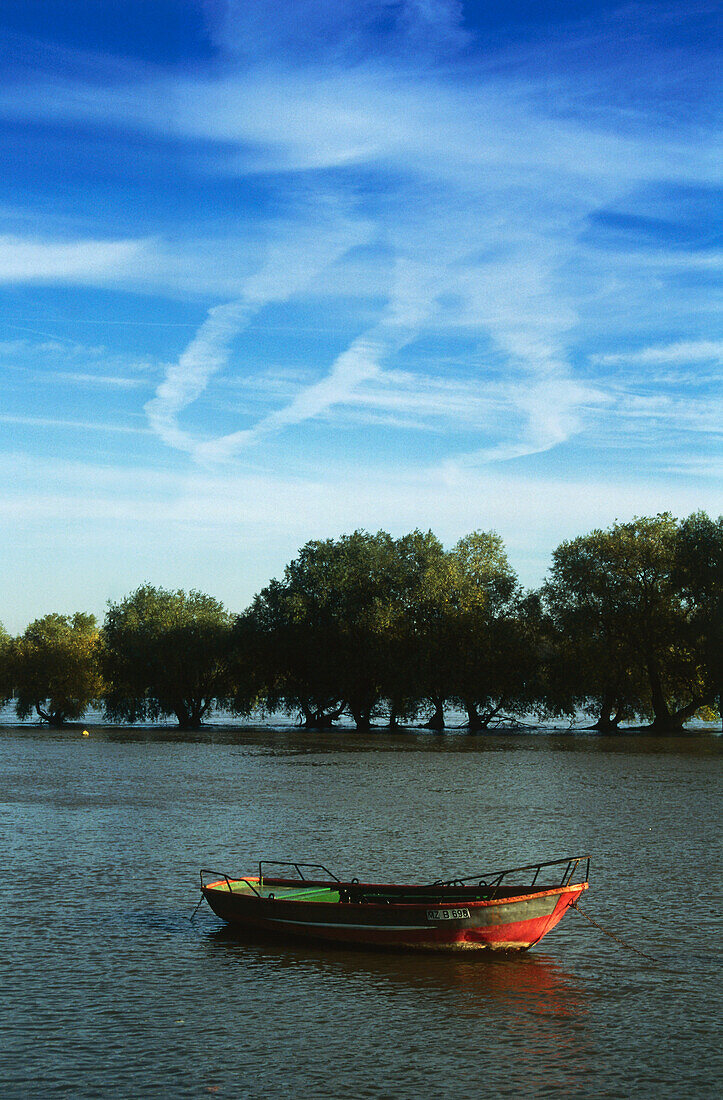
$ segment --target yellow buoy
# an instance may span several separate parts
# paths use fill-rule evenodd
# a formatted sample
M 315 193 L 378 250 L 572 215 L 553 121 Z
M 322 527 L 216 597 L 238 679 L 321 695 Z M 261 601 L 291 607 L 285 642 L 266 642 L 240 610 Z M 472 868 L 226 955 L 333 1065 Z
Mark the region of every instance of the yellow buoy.
M 90 736 L 89 731 L 87 730 L 83 730 L 82 733 L 83 736 Z

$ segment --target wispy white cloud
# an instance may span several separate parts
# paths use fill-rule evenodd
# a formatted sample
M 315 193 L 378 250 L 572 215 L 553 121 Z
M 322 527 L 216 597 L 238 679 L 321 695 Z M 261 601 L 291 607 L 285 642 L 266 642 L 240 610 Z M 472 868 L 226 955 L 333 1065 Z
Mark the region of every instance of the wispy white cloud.
M 47 340 L 33 341 L 26 338 L 0 341 L 0 359 L 6 360 L 33 356 L 69 358 L 97 358 L 107 354 L 107 349 L 102 345 L 86 345 L 70 340 L 61 340 L 55 337 Z M 11 323 L 10 328 L 17 327 Z
M 508 387 L 502 381 L 481 386 L 479 381 L 452 377 L 439 377 L 410 371 L 388 370 L 357 387 L 344 403 L 345 407 L 354 410 L 360 420 L 367 413 L 380 423 L 386 415 L 395 427 L 402 416 L 407 427 L 430 428 L 446 431 L 479 429 L 494 415 L 510 408 Z
M 684 433 L 699 432 L 712 444 L 714 437 L 723 438 L 723 396 L 692 400 L 690 396 L 660 392 L 642 393 L 629 392 L 621 395 L 617 405 L 619 414 L 637 423 L 639 429 L 645 421 L 659 423 L 667 432 L 674 430 L 678 438 Z
M 219 236 L 209 236 L 185 232 L 171 236 L 110 241 L 87 238 L 71 240 L 63 239 L 52 216 L 45 212 L 33 219 L 44 227 L 44 237 L 16 235 L 0 237 L 0 284 L 74 285 L 155 294 L 188 302 L 198 298 L 206 302 L 209 296 L 231 299 L 238 295 L 239 286 L 263 265 L 269 239 L 279 235 L 280 218 L 257 219 L 252 228 L 239 225 Z M 60 319 L 82 326 L 101 324 L 116 327 L 195 328 L 192 322 L 140 319 L 130 303 L 126 318 L 108 317 L 108 311 L 100 309 L 96 315 L 67 316 Z M 291 238 L 293 228 L 303 229 L 293 216 L 285 227 Z M 374 290 L 373 272 L 358 273 Z M 24 329 L 23 324 L 13 324 L 12 328 Z
M 285 406 L 262 419 L 250 429 L 228 434 L 217 439 L 197 444 L 194 450 L 195 457 L 202 462 L 226 461 L 243 448 L 262 439 L 266 435 L 317 416 L 332 406 L 344 402 L 360 383 L 375 376 L 380 371 L 380 362 L 390 350 L 390 341 L 380 330 L 375 333 L 368 333 L 353 342 L 351 346 L 336 359 L 328 375 L 320 381 L 308 386 Z
M 112 353 L 103 345 L 87 345 L 68 339 L 22 339 L 0 341 L 0 372 L 4 372 L 7 381 L 14 379 L 41 384 L 46 388 L 53 386 L 71 386 L 131 391 L 148 387 L 159 368 L 148 361 L 139 361 L 117 353 Z
M 457 376 L 451 373 L 436 375 L 422 373 L 418 370 L 371 369 L 368 376 L 355 379 L 353 386 L 333 391 L 333 399 L 311 410 L 306 403 L 306 388 L 311 385 L 306 375 L 259 374 L 237 381 L 245 393 L 243 410 L 279 405 L 296 410 L 295 400 L 303 392 L 303 411 L 335 427 L 368 426 L 443 434 L 452 443 L 459 436 L 498 434 L 512 420 L 519 429 L 520 409 L 528 403 L 534 405 L 543 394 L 541 385 L 531 394 L 529 382 L 505 378 Z M 545 397 L 554 407 L 549 419 L 559 414 L 559 407 L 569 408 L 571 404 L 586 410 L 612 398 L 580 383 L 575 392 L 556 393 L 553 384 L 549 384 Z M 269 428 L 277 427 L 275 416 L 265 412 L 259 417 L 260 439 L 267 418 L 271 421 Z M 252 443 L 257 437 L 252 430 L 239 443 Z M 460 459 L 468 463 L 483 460 L 477 453 L 473 459 Z
M 434 285 L 427 270 L 412 262 L 398 260 L 389 304 L 380 322 L 356 339 L 335 360 L 326 376 L 302 390 L 285 406 L 271 413 L 247 430 L 233 433 L 197 446 L 194 453 L 202 461 L 225 461 L 245 447 L 276 431 L 318 416 L 330 408 L 351 400 L 360 385 L 380 375 L 384 363 L 414 338 L 434 307 L 431 289 Z
M 47 417 L 0 414 L 0 423 L 12 424 L 20 426 L 36 428 L 68 429 L 75 431 L 89 431 L 105 433 L 128 435 L 149 435 L 149 428 L 141 427 L 108 423 L 101 420 L 93 421 L 72 420 L 59 417 Z
M 391 51 L 420 56 L 447 48 L 453 50 L 468 43 L 470 36 L 464 27 L 463 10 L 460 0 L 339 0 L 330 5 L 327 0 L 296 0 L 292 5 L 270 6 L 263 0 L 228 0 L 223 4 L 207 4 L 206 9 L 209 31 L 223 54 L 236 60 L 247 59 L 255 63 L 261 58 L 277 59 L 284 54 L 295 58 L 337 60 L 368 54 L 380 55 Z
M 315 515 L 318 529 L 338 532 L 357 526 L 403 531 L 424 522 L 452 542 L 467 530 L 481 525 L 514 531 L 514 541 L 525 543 L 524 531 L 533 519 L 542 523 L 550 547 L 557 545 L 560 522 L 577 534 L 582 524 L 595 524 L 600 516 L 632 513 L 639 503 L 649 510 L 665 500 L 667 486 L 649 487 L 634 476 L 611 485 L 609 479 L 584 476 L 537 477 L 532 482 L 523 474 L 459 469 L 445 470 L 401 465 L 393 481 L 383 469 L 361 471 L 346 464 L 332 464 L 312 478 L 292 474 L 247 471 L 241 474 L 224 469 L 180 474 L 137 465 L 131 480 L 126 470 L 92 462 L 36 460 L 23 456 L 2 454 L 0 460 L 3 482 L 13 488 L 0 499 L 0 517 L 18 513 L 42 523 L 68 510 L 78 517 L 115 519 L 153 525 L 182 524 L 196 526 L 201 515 L 206 531 L 226 532 L 227 545 L 234 545 L 240 529 L 288 532 L 292 538 L 305 542 L 308 515 Z M 697 509 L 701 497 L 691 485 L 673 489 L 669 505 L 680 514 Z M 511 495 L 519 502 L 519 514 L 512 516 L 507 507 Z M 719 492 L 708 505 L 713 508 L 723 497 Z
M 660 465 L 661 470 L 668 475 L 687 476 L 708 479 L 712 482 L 719 484 L 723 481 L 723 453 L 718 454 L 692 457 L 686 454 L 666 458 Z M 723 508 L 723 501 L 719 507 Z
M 668 118 L 663 108 L 666 67 L 657 69 L 658 96 L 620 108 L 615 66 L 584 63 L 591 28 L 565 44 L 568 59 L 577 50 L 572 77 L 539 47 L 526 55 L 450 60 L 467 39 L 460 4 L 450 0 L 299 2 L 293 10 L 245 0 L 211 7 L 214 35 L 225 57 L 214 73 L 186 75 L 133 68 L 102 81 L 42 75 L 0 94 L 0 112 L 12 117 L 84 123 L 182 139 L 189 172 L 245 177 L 285 208 L 276 223 L 252 210 L 259 232 L 228 240 L 135 242 L 139 253 L 95 254 L 91 250 L 33 253 L 33 244 L 14 237 L 19 278 L 105 279 L 111 271 L 118 287 L 149 286 L 187 295 L 205 290 L 217 300 L 185 350 L 170 367 L 145 411 L 151 428 L 162 441 L 202 462 L 225 461 L 275 433 L 314 417 L 338 424 L 343 417 L 364 415 L 391 426 L 451 422 L 468 383 L 480 391 L 457 425 L 477 420 L 478 442 L 454 462 L 461 468 L 550 450 L 588 428 L 593 417 L 620 403 L 643 424 L 643 398 L 621 397 L 606 367 L 692 362 L 704 341 L 682 341 L 585 359 L 599 370 L 578 374 L 575 353 L 583 315 L 605 299 L 614 330 L 626 308 L 635 322 L 644 299 L 672 302 L 660 289 L 675 279 L 708 275 L 717 259 L 712 250 L 653 249 L 627 239 L 598 249 L 586 239 L 592 214 L 657 181 L 681 187 L 715 180 L 709 118 Z M 196 402 L 223 376 L 245 369 L 234 349 L 251 322 L 262 328 L 264 307 L 327 295 L 332 326 L 334 304 L 344 292 L 377 297 L 361 323 L 347 324 L 347 348 L 315 356 L 311 378 L 262 408 L 240 410 L 241 429 L 223 434 L 197 411 Z M 414 341 L 442 342 L 457 330 L 484 339 L 498 357 L 495 365 L 472 353 L 458 374 L 445 373 L 450 389 L 438 415 L 423 407 L 422 386 L 388 384 Z M 353 246 L 373 240 L 380 250 L 361 259 Z M 390 270 L 411 273 L 395 287 Z M 679 307 L 684 316 L 689 302 L 682 291 Z M 433 64 L 435 50 L 448 64 Z
M 126 271 L 150 249 L 151 242 L 144 240 L 106 240 L 88 239 L 62 242 L 7 236 L 0 236 L 0 282 L 43 282 L 94 283 L 101 277 L 117 276 L 121 272 Z
M 63 371 L 55 371 L 48 377 L 46 372 L 45 382 L 66 383 L 74 385 L 126 390 L 134 390 L 140 388 L 147 388 L 150 384 L 148 380 L 143 378 L 126 376 Z
M 213 444 L 205 443 L 180 427 L 177 416 L 203 393 L 210 379 L 226 366 L 234 340 L 258 311 L 268 304 L 288 300 L 309 283 L 313 278 L 354 246 L 364 241 L 369 232 L 361 222 L 346 218 L 334 203 L 327 204 L 325 220 L 323 198 L 319 196 L 317 209 L 318 223 L 313 232 L 299 233 L 270 247 L 268 257 L 263 267 L 245 282 L 242 296 L 231 302 L 213 307 L 194 338 L 174 365 L 170 366 L 154 397 L 145 407 L 150 426 L 165 443 L 205 459 L 213 453 Z
M 619 364 L 642 365 L 679 365 L 684 366 L 712 361 L 723 361 L 723 341 L 715 340 L 698 340 L 694 341 L 684 341 L 641 348 L 624 352 L 591 356 L 591 362 L 603 366 L 614 366 Z

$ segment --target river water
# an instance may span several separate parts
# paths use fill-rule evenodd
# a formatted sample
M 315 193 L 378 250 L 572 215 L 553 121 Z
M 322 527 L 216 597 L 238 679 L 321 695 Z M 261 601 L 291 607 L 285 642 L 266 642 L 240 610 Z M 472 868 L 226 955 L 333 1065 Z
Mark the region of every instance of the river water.
M 535 1097 L 711 1097 L 720 1095 L 720 783 L 722 738 L 704 733 L 675 738 L 549 734 L 446 735 L 210 729 L 193 738 L 170 731 L 93 728 L 88 738 L 78 730 L 0 729 L 0 829 L 5 867 L 2 883 L 3 966 L 0 975 L 0 1079 L 4 1097 L 281 1097 L 370 1098 Z M 343 877 L 433 879 L 590 851 L 592 887 L 581 903 L 597 921 L 654 957 L 653 962 L 624 949 L 574 913 L 529 954 L 506 958 L 403 955 L 254 940 L 230 934 L 204 905 L 192 923 L 199 867 L 249 872 L 259 857 L 319 860 Z

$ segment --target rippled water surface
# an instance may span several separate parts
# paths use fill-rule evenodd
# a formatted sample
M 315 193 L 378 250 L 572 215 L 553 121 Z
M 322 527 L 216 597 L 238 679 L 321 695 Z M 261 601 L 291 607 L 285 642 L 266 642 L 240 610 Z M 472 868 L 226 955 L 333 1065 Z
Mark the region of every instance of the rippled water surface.
M 0 1079 L 5 1097 L 465 1097 L 470 1096 L 717 1097 L 721 1090 L 719 1054 L 721 739 L 707 734 L 673 738 L 542 735 L 446 736 L 210 730 L 197 740 L 153 731 L 73 730 L 58 735 L 28 728 L 0 730 L 0 828 L 6 870 L 2 880 L 3 965 L 0 980 Z M 509 958 L 400 955 L 245 939 L 229 933 L 204 906 L 191 924 L 200 866 L 243 873 L 260 857 L 321 860 L 342 876 L 429 879 L 581 852 L 592 853 L 591 888 L 583 903 L 597 920 L 657 959 L 654 963 L 625 950 L 573 913 L 531 953 Z

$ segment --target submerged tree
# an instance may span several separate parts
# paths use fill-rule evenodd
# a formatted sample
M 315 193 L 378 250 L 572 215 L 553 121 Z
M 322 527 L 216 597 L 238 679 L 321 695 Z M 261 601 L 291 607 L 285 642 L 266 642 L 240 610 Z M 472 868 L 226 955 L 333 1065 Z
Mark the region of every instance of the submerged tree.
M 111 719 L 131 722 L 175 716 L 181 728 L 196 729 L 215 704 L 224 704 L 231 692 L 229 665 L 231 618 L 217 599 L 199 592 L 170 591 L 145 584 L 117 604 L 110 604 L 103 625 L 103 656 L 107 687 L 104 699 L 107 716 Z
M 445 726 L 445 707 L 453 692 L 452 679 L 456 657 L 451 629 L 452 623 L 450 611 L 455 601 L 451 561 L 438 538 L 431 532 L 416 531 L 398 542 L 402 564 L 401 607 L 396 623 L 395 669 L 390 669 L 388 675 L 392 700 L 396 699 L 394 710 L 406 707 L 407 713 L 421 710 L 428 715 L 425 726 L 439 731 Z
M 447 702 L 461 702 L 468 710 L 471 725 L 479 729 L 504 707 L 518 705 L 530 660 L 522 641 L 527 631 L 515 609 L 520 592 L 498 535 L 476 532 L 447 553 L 432 532 L 416 531 L 395 540 L 387 533 L 358 531 L 340 538 L 308 542 L 286 569 L 282 581 L 273 581 L 235 623 L 236 645 L 248 654 L 267 708 L 299 712 L 308 726 L 327 726 L 346 709 L 359 729 L 367 729 L 386 710 L 392 727 L 430 707 L 429 728 L 443 729 Z M 239 711 L 253 694 L 244 689 Z
M 410 574 L 404 613 L 402 617 L 399 672 L 408 699 L 431 710 L 426 726 L 438 730 L 444 729 L 446 705 L 453 704 L 465 710 L 470 730 L 485 728 L 500 715 L 527 709 L 527 688 L 535 653 L 529 642 L 529 631 L 516 576 L 508 561 L 501 537 L 493 532 L 476 531 L 460 540 L 448 553 L 431 533 L 412 535 L 415 567 Z
M 303 592 L 292 593 L 286 580 L 274 580 L 257 595 L 248 611 L 236 619 L 233 632 L 234 664 L 247 667 L 254 690 L 249 692 L 246 679 L 235 678 L 234 709 L 245 714 L 254 700 L 267 711 L 282 710 L 290 714 L 298 714 L 309 728 L 328 728 L 344 709 L 344 702 L 339 695 L 338 651 L 331 633 L 331 625 L 321 615 L 321 611 L 304 598 Z
M 361 530 L 343 537 L 326 549 L 328 617 L 332 620 L 331 633 L 336 642 L 340 694 L 358 729 L 368 729 L 377 713 L 386 691 L 390 652 L 390 634 L 399 611 L 399 566 L 395 541 L 388 533 L 380 531 L 373 535 Z
M 104 688 L 98 666 L 98 650 L 99 636 L 95 616 L 79 612 L 71 617 L 53 613 L 36 620 L 10 645 L 10 667 L 18 717 L 26 719 L 33 711 L 51 726 L 60 727 L 67 721 L 80 719 L 91 704 L 99 700 Z
M 11 640 L 2 623 L 0 623 L 0 706 L 4 705 L 12 695 L 13 691 L 12 676 L 10 659 L 11 653 Z
M 385 657 L 394 593 L 394 541 L 384 531 L 373 535 L 359 531 L 336 540 L 309 541 L 285 570 L 283 580 L 273 581 L 257 596 L 248 612 L 237 620 L 234 632 L 237 646 L 254 654 L 251 660 L 266 708 L 300 714 L 307 727 L 327 727 L 347 709 L 359 728 L 368 728 L 381 698 L 387 661 Z
M 531 634 L 529 609 L 523 600 L 515 574 L 509 563 L 501 537 L 497 533 L 477 531 L 460 540 L 451 552 L 452 574 L 455 595 L 454 606 L 450 609 L 453 659 L 452 681 L 454 698 L 466 712 L 470 730 L 486 728 L 498 717 L 528 709 L 530 701 L 530 680 L 536 665 L 536 651 Z
M 723 719 L 723 517 L 714 520 L 700 510 L 681 522 L 677 541 L 674 580 L 685 602 L 689 618 L 689 627 L 693 645 L 701 656 L 703 693 L 710 702 L 717 702 L 719 716 Z
M 545 708 L 547 714 L 572 716 L 578 708 L 595 713 L 594 727 L 602 732 L 616 729 L 621 721 L 640 713 L 645 689 L 644 673 L 638 662 L 631 661 L 628 624 L 625 616 L 621 615 L 616 596 L 619 582 L 605 555 L 601 531 L 562 544 L 554 551 L 552 568 L 541 593 L 547 616 L 545 672 Z
M 598 708 L 598 728 L 606 729 L 632 714 L 651 715 L 653 729 L 677 730 L 712 698 L 712 688 L 705 675 L 701 633 L 695 622 L 694 608 L 678 582 L 680 532 L 676 520 L 667 513 L 616 524 L 606 531 L 598 530 L 565 543 L 555 550 L 550 578 L 545 588 L 545 601 L 557 627 L 559 648 L 566 658 L 571 698 L 595 703 Z
M 433 709 L 427 724 L 432 728 L 442 729 L 444 725 L 444 708 L 449 692 L 449 683 L 444 668 L 439 668 L 425 641 L 435 636 L 435 629 L 441 626 L 449 568 L 442 542 L 431 532 L 418 529 L 397 539 L 394 545 L 395 559 L 393 609 L 386 635 L 385 667 L 383 677 L 383 695 L 389 707 L 389 725 L 394 728 L 403 720 L 408 720 Z

